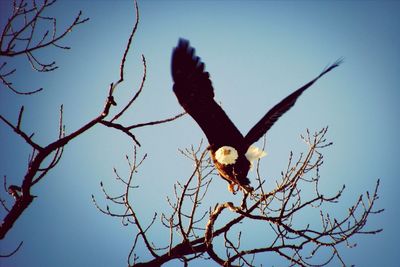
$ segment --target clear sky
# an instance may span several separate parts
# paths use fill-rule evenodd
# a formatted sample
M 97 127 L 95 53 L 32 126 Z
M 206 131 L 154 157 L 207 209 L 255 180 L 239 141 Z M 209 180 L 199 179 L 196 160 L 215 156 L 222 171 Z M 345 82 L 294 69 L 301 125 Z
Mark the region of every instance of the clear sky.
M 345 262 L 359 266 L 398 266 L 399 212 L 397 192 L 400 184 L 398 175 L 400 75 L 400 1 L 139 1 L 140 25 L 127 61 L 126 80 L 117 93 L 117 101 L 121 106 L 140 84 L 142 72 L 141 54 L 145 55 L 148 64 L 146 84 L 142 95 L 121 122 L 131 124 L 170 117 L 182 111 L 171 89 L 170 62 L 171 52 L 180 37 L 189 39 L 211 74 L 217 100 L 244 134 L 275 104 L 288 94 L 313 78 L 326 66 L 343 56 L 345 63 L 323 78 L 301 97 L 294 108 L 277 122 L 267 135 L 267 156 L 261 160 L 264 175 L 273 181 L 285 167 L 290 149 L 297 153 L 307 149 L 299 137 L 308 128 L 313 132 L 329 124 L 328 138 L 335 143 L 325 151 L 325 163 L 321 171 L 323 191 L 332 193 L 346 183 L 346 190 L 340 203 L 334 209 L 338 217 L 343 216 L 360 194 L 373 189 L 377 178 L 381 179 L 380 198 L 377 207 L 386 209 L 385 213 L 370 218 L 366 229 L 384 228 L 381 234 L 373 236 L 356 236 L 357 247 L 352 249 L 342 248 Z M 21 250 L 10 259 L 0 259 L 0 267 L 39 266 L 125 266 L 135 229 L 121 226 L 119 221 L 99 213 L 91 202 L 91 193 L 101 201 L 100 180 L 111 190 L 119 189 L 113 178 L 113 166 L 126 171 L 124 155 L 132 153 L 132 143 L 128 137 L 99 125 L 67 145 L 61 162 L 32 192 L 38 196 L 0 245 L 2 254 L 11 250 L 23 239 L 24 244 Z M 60 68 L 53 73 L 34 74 L 24 60 L 11 61 L 19 68 L 13 82 L 19 89 L 44 87 L 44 91 L 34 96 L 16 96 L 2 86 L 0 90 L 0 114 L 15 122 L 21 105 L 25 105 L 24 130 L 35 133 L 35 140 L 43 145 L 57 138 L 59 106 L 64 104 L 64 122 L 69 133 L 101 112 L 110 82 L 118 80 L 120 60 L 135 19 L 133 1 L 59 1 L 47 12 L 58 18 L 60 27 L 71 22 L 80 9 L 90 21 L 76 28 L 61 44 L 73 47 L 69 52 L 51 48 L 40 52 L 42 58 L 56 61 Z M 178 150 L 200 142 L 204 135 L 189 115 L 171 123 L 140 129 L 134 132 L 142 146 L 138 153 L 148 155 L 135 183 L 141 186 L 135 196 L 135 206 L 144 222 L 149 222 L 154 211 L 162 212 L 169 211 L 164 198 L 173 195 L 173 185 L 176 180 L 182 181 L 191 174 L 192 163 L 181 156 Z M 26 169 L 29 147 L 4 124 L 0 124 L 1 177 L 6 174 L 10 183 L 19 183 Z M 226 189 L 226 182 L 214 179 L 207 201 L 213 204 L 236 199 Z M 150 236 L 164 245 L 169 235 L 161 226 L 155 226 Z M 265 258 L 264 266 L 286 266 L 287 262 L 275 257 Z M 0 0 L 3 26 L 8 1 Z M 258 241 L 261 229 L 253 228 L 246 231 Z

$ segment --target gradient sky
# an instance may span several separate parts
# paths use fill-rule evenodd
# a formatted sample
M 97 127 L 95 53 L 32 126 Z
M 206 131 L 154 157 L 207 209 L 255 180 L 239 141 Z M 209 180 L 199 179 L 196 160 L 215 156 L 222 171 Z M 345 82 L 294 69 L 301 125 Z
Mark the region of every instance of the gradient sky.
M 313 78 L 326 66 L 343 56 L 345 63 L 323 78 L 301 97 L 294 108 L 277 122 L 267 135 L 267 156 L 261 162 L 265 177 L 273 181 L 285 167 L 289 151 L 300 153 L 307 148 L 298 137 L 308 128 L 313 132 L 329 124 L 328 138 L 335 143 L 325 151 L 325 163 L 321 171 L 322 191 L 332 193 L 346 183 L 346 190 L 341 201 L 332 212 L 342 217 L 360 194 L 373 189 L 378 178 L 381 182 L 377 207 L 386 209 L 383 214 L 370 217 L 366 229 L 384 228 L 381 234 L 373 236 L 357 236 L 352 240 L 358 244 L 354 249 L 341 248 L 346 263 L 358 266 L 398 266 L 399 212 L 397 192 L 399 187 L 398 162 L 400 58 L 400 2 L 393 1 L 140 1 L 140 25 L 126 64 L 126 81 L 118 90 L 116 100 L 121 106 L 139 86 L 142 73 L 141 54 L 145 55 L 148 64 L 146 84 L 142 95 L 121 122 L 131 124 L 167 118 L 182 111 L 171 89 L 170 62 L 171 52 L 180 37 L 188 38 L 210 72 L 217 100 L 244 134 L 275 104 L 288 94 Z M 128 137 L 99 125 L 68 144 L 61 162 L 33 191 L 37 198 L 0 244 L 1 254 L 11 251 L 23 239 L 24 245 L 16 255 L 8 259 L 0 259 L 0 267 L 39 266 L 126 266 L 126 259 L 136 228 L 122 226 L 118 220 L 105 216 L 96 210 L 91 200 L 91 193 L 103 204 L 99 182 L 114 191 L 121 189 L 113 178 L 113 167 L 117 167 L 123 174 L 127 169 L 123 155 L 132 153 L 132 143 Z M 35 140 L 43 145 L 57 139 L 59 106 L 63 104 L 67 132 L 73 131 L 102 111 L 109 84 L 118 80 L 120 60 L 135 19 L 133 1 L 59 1 L 47 12 L 57 17 L 60 29 L 69 23 L 80 10 L 90 21 L 76 28 L 61 44 L 71 46 L 69 52 L 53 48 L 40 51 L 40 58 L 56 61 L 60 68 L 54 72 L 42 74 L 32 72 L 24 58 L 9 61 L 19 68 L 13 81 L 17 88 L 45 88 L 43 92 L 32 96 L 16 96 L 2 86 L 0 92 L 0 114 L 15 122 L 21 105 L 26 106 L 22 128 L 30 133 L 35 131 Z M 144 223 L 149 222 L 154 211 L 163 212 L 169 211 L 164 198 L 173 195 L 173 185 L 176 180 L 184 181 L 192 172 L 192 163 L 183 157 L 177 150 L 200 142 L 204 135 L 189 115 L 176 121 L 159 126 L 139 129 L 134 133 L 141 143 L 139 154 L 149 153 L 135 181 L 141 188 L 135 192 L 135 206 Z M 1 122 L 0 127 L 1 176 L 7 175 L 9 182 L 19 184 L 26 168 L 30 148 Z M 207 200 L 212 205 L 218 202 L 237 200 L 226 189 L 226 182 L 215 178 Z M 167 231 L 157 224 L 149 235 L 163 246 L 169 240 Z M 259 257 L 266 266 L 288 266 L 287 262 L 276 256 Z M 262 231 L 256 228 L 245 230 L 259 243 Z M 3 27 L 8 1 L 0 0 Z

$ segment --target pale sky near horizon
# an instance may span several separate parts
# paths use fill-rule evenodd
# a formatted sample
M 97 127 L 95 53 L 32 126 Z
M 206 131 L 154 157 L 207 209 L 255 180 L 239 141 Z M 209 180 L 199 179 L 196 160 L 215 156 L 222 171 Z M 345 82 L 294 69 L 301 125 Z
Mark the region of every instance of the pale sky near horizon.
M 385 213 L 370 217 L 366 230 L 384 228 L 383 232 L 373 236 L 358 235 L 353 240 L 358 246 L 352 249 L 340 246 L 346 264 L 360 266 L 398 266 L 398 243 L 400 235 L 397 225 L 399 214 L 397 191 L 400 185 L 398 176 L 400 75 L 400 2 L 390 1 L 139 1 L 140 24 L 127 60 L 125 80 L 117 93 L 117 104 L 122 105 L 140 85 L 142 72 L 141 53 L 147 58 L 147 78 L 143 93 L 121 122 L 132 124 L 171 117 L 183 111 L 171 90 L 170 59 L 172 50 L 180 37 L 188 39 L 204 62 L 213 82 L 216 98 L 235 124 L 244 134 L 274 105 L 287 95 L 315 77 L 325 67 L 343 56 L 344 63 L 319 81 L 299 99 L 294 108 L 284 115 L 267 134 L 267 156 L 260 161 L 267 180 L 274 180 L 286 166 L 290 150 L 298 154 L 307 148 L 299 137 L 308 129 L 315 131 L 329 125 L 327 138 L 335 144 L 325 150 L 324 165 L 321 169 L 322 190 L 332 194 L 346 183 L 346 190 L 341 201 L 332 210 L 340 219 L 363 192 L 373 190 L 377 179 L 382 179 L 376 208 L 385 208 Z M 104 203 L 99 185 L 100 181 L 113 191 L 120 189 L 113 177 L 113 167 L 126 171 L 125 154 L 132 154 L 132 143 L 129 137 L 99 125 L 67 145 L 60 163 L 33 191 L 38 196 L 0 244 L 0 254 L 8 252 L 23 240 L 24 244 L 20 251 L 10 259 L 0 259 L 0 267 L 41 266 L 125 266 L 135 229 L 121 226 L 120 221 L 103 215 L 92 205 L 91 194 Z M 44 145 L 57 137 L 59 107 L 63 104 L 65 129 L 70 133 L 97 115 L 102 109 L 110 82 L 118 80 L 120 60 L 135 19 L 133 1 L 59 1 L 48 12 L 59 19 L 59 28 L 70 22 L 80 10 L 91 20 L 75 29 L 61 44 L 73 47 L 68 52 L 53 48 L 41 51 L 40 56 L 48 61 L 56 60 L 59 67 L 55 72 L 42 74 L 32 72 L 23 58 L 9 62 L 19 68 L 12 81 L 19 89 L 44 87 L 44 91 L 34 96 L 17 96 L 4 87 L 0 86 L 0 113 L 15 123 L 21 105 L 25 106 L 23 129 L 30 133 L 35 132 L 36 141 Z M 191 117 L 185 116 L 177 120 L 163 125 L 138 129 L 134 133 L 142 145 L 138 154 L 148 154 L 136 182 L 140 187 L 135 196 L 138 213 L 146 224 L 150 221 L 154 211 L 167 212 L 166 196 L 173 196 L 173 182 L 185 180 L 192 172 L 192 163 L 181 156 L 178 150 L 200 142 L 204 135 Z M 30 148 L 4 124 L 0 122 L 0 176 L 7 175 L 9 182 L 19 183 L 24 173 Z M 239 199 L 227 192 L 225 181 L 215 178 L 207 200 L 211 204 Z M 288 262 L 276 256 L 267 255 L 258 257 L 263 266 L 289 266 Z M 155 243 L 166 244 L 169 234 L 158 224 L 150 234 Z M 262 242 L 262 229 L 245 227 L 251 241 Z M 0 0 L 1 30 L 4 24 L 6 0 Z M 203 266 L 203 261 L 189 266 Z M 176 266 L 174 262 L 166 266 Z

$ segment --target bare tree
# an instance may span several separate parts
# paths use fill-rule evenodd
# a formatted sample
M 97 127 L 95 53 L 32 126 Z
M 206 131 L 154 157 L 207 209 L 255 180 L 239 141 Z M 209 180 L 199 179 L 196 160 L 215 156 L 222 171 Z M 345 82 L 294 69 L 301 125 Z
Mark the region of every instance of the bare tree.
M 105 102 L 98 115 L 93 118 L 89 118 L 87 122 L 71 133 L 66 133 L 63 118 L 63 108 L 62 104 L 59 111 L 58 134 L 57 140 L 46 144 L 40 144 L 35 141 L 34 135 L 23 129 L 23 120 L 24 106 L 22 106 L 15 123 L 0 114 L 0 121 L 6 125 L 25 141 L 32 151 L 29 158 L 24 177 L 13 179 L 9 186 L 4 174 L 4 190 L 9 196 L 7 200 L 4 196 L 0 199 L 2 207 L 6 212 L 0 227 L 0 239 L 4 238 L 24 211 L 28 208 L 35 198 L 30 191 L 45 178 L 49 171 L 56 167 L 62 156 L 64 147 L 72 140 L 79 137 L 94 126 L 101 125 L 123 132 L 139 147 L 140 143 L 132 132 L 136 128 L 168 122 L 180 117 L 183 113 L 167 119 L 127 125 L 116 123 L 138 98 L 143 90 L 146 78 L 146 60 L 142 54 L 143 70 L 142 79 L 137 89 L 133 91 L 130 99 L 116 111 L 116 115 L 110 118 L 109 113 L 112 108 L 116 109 L 114 94 L 119 85 L 124 81 L 125 62 L 139 23 L 139 12 L 137 3 L 135 1 L 136 19 L 121 59 L 119 78 L 116 82 L 111 83 L 105 93 Z M 42 63 L 33 54 L 36 50 L 43 49 L 49 46 L 54 46 L 64 49 L 69 48 L 60 46 L 56 43 L 73 29 L 77 25 L 85 22 L 89 19 L 81 19 L 81 11 L 72 24 L 60 35 L 56 35 L 56 18 L 43 16 L 43 12 L 50 6 L 54 4 L 55 0 L 51 1 L 45 0 L 41 6 L 36 5 L 34 0 L 29 4 L 24 0 L 13 2 L 13 13 L 3 31 L 1 38 L 1 58 L 26 55 L 30 63 L 39 71 L 51 71 L 56 68 L 55 63 L 47 64 Z M 51 39 L 47 39 L 48 31 L 39 39 L 35 34 L 36 25 L 41 20 L 51 21 L 54 27 Z M 26 92 L 17 91 L 6 78 L 17 71 L 14 67 L 12 71 L 2 74 L 1 78 L 6 86 L 17 94 L 33 94 L 43 89 Z M 15 20 L 22 16 L 24 22 L 21 28 L 14 26 Z M 10 256 L 21 246 L 22 242 L 15 251 L 4 256 Z M 1 66 L 6 67 L 6 61 Z M 42 69 L 36 68 L 38 65 Z
M 105 198 L 112 206 L 102 206 L 93 195 L 94 204 L 104 214 L 121 219 L 123 225 L 134 225 L 135 237 L 127 260 L 129 266 L 158 266 L 175 259 L 181 260 L 186 267 L 190 262 L 201 258 L 213 261 L 222 266 L 253 266 L 257 264 L 257 254 L 275 254 L 287 260 L 289 265 L 309 266 L 326 265 L 335 259 L 345 265 L 344 260 L 339 251 L 339 244 L 344 243 L 351 247 L 350 238 L 358 234 L 375 234 L 382 230 L 364 230 L 368 217 L 383 211 L 374 209 L 379 183 L 379 179 L 372 194 L 367 193 L 359 197 L 344 218 L 337 218 L 325 210 L 339 201 L 345 186 L 332 196 L 323 195 L 319 187 L 319 170 L 323 163 L 321 150 L 332 144 L 325 140 L 327 127 L 312 135 L 308 132 L 302 138 L 308 146 L 306 153 L 299 155 L 296 160 L 291 152 L 287 168 L 275 182 L 275 186 L 271 189 L 271 180 L 265 181 L 257 164 L 257 187 L 250 197 L 245 197 L 238 203 L 228 202 L 218 203 L 208 206 L 204 205 L 213 177 L 217 176 L 207 150 L 200 145 L 180 152 L 194 163 L 195 168 L 186 180 L 176 183 L 173 187 L 173 196 L 166 199 L 170 209 L 169 213 L 155 213 L 152 218 L 139 218 L 134 199 L 135 190 L 141 190 L 135 182 L 136 176 L 140 174 L 139 169 L 147 155 L 139 156 L 138 148 L 140 144 L 133 132 L 133 129 L 168 122 L 180 117 L 184 113 L 165 119 L 129 125 L 123 125 L 117 122 L 141 95 L 146 79 L 146 60 L 142 54 L 143 72 L 142 80 L 132 93 L 132 97 L 117 109 L 115 98 L 115 93 L 120 84 L 124 82 L 125 64 L 139 21 L 139 9 L 135 1 L 136 18 L 121 58 L 119 77 L 105 89 L 105 102 L 98 115 L 93 118 L 88 118 L 86 123 L 71 133 L 66 133 L 63 120 L 63 105 L 59 109 L 58 136 L 54 141 L 44 144 L 39 144 L 29 130 L 23 129 L 24 106 L 13 121 L 0 114 L 0 121 L 24 140 L 32 151 L 23 177 L 11 179 L 11 183 L 4 174 L 4 189 L 7 195 L 1 198 L 1 204 L 6 213 L 0 228 L 0 239 L 4 239 L 14 224 L 35 199 L 31 192 L 61 160 L 64 147 L 72 140 L 82 135 L 88 130 L 98 125 L 102 125 L 125 133 L 134 142 L 133 157 L 126 157 L 130 172 L 125 176 L 114 169 L 116 180 L 124 185 L 124 189 L 118 196 L 110 195 L 101 182 L 101 185 Z M 27 95 L 38 93 L 42 88 L 30 90 L 17 90 L 10 80 L 17 70 L 7 65 L 7 58 L 24 55 L 36 71 L 54 71 L 57 67 L 55 62 L 45 63 L 35 56 L 36 51 L 53 46 L 63 49 L 69 48 L 58 43 L 78 25 L 87 21 L 80 12 L 69 26 L 57 35 L 56 18 L 44 15 L 47 8 L 55 3 L 55 0 L 45 0 L 38 6 L 35 1 L 13 1 L 13 12 L 3 30 L 0 41 L 0 57 L 3 61 L 0 66 L 0 76 L 5 87 L 17 94 Z M 243 240 L 248 233 L 244 226 L 246 222 L 259 223 L 272 237 L 264 242 L 262 246 L 249 247 Z M 169 236 L 169 240 L 166 244 L 156 245 L 147 235 L 158 220 Z M 304 212 L 317 212 L 320 220 L 309 224 L 298 221 Z M 137 249 L 140 244 L 146 247 L 150 260 L 143 260 L 144 256 L 137 253 Z M 51 27 L 38 36 L 38 25 L 42 22 L 47 22 Z M 329 255 L 326 259 L 316 262 L 321 257 L 314 257 L 322 251 L 328 251 Z M 11 256 L 21 247 L 22 242 L 14 251 L 2 256 Z M 312 189 L 313 195 L 301 193 L 308 189 Z M 115 116 L 110 116 L 110 109 L 115 109 Z
M 259 164 L 257 167 L 257 188 L 247 200 L 245 193 L 240 205 L 231 202 L 219 203 L 209 207 L 202 206 L 213 178 L 216 174 L 207 150 L 192 147 L 180 152 L 195 163 L 195 168 L 186 181 L 174 184 L 174 199 L 166 198 L 172 212 L 168 214 L 155 215 L 146 226 L 135 213 L 135 203 L 132 196 L 138 188 L 134 183 L 134 176 L 147 155 L 138 160 L 136 148 L 132 159 L 126 157 L 131 170 L 125 179 L 114 169 L 117 181 L 125 185 L 125 191 L 114 197 L 101 185 L 105 198 L 115 206 L 103 208 L 92 197 L 97 208 L 104 214 L 121 219 L 124 225 L 133 224 L 136 228 L 136 234 L 128 259 L 128 266 L 158 266 L 175 259 L 181 260 L 186 267 L 190 261 L 202 258 L 211 260 L 222 266 L 255 266 L 257 254 L 276 254 L 287 260 L 289 266 L 324 266 L 335 260 L 346 266 L 339 250 L 339 244 L 344 243 L 349 247 L 354 246 L 349 239 L 358 234 L 376 234 L 382 230 L 364 230 L 368 217 L 383 211 L 374 208 L 378 195 L 379 179 L 373 192 L 360 195 L 353 206 L 349 207 L 347 216 L 339 218 L 325 211 L 331 205 L 338 204 L 345 187 L 344 185 L 335 195 L 325 196 L 319 187 L 320 179 L 319 170 L 323 163 L 322 150 L 332 144 L 326 141 L 327 127 L 311 135 L 308 129 L 306 135 L 301 137 L 308 147 L 306 152 L 299 155 L 297 160 L 291 152 L 287 167 L 276 180 L 273 189 L 267 190 L 266 181 L 260 174 Z M 249 232 L 245 226 L 249 222 L 258 223 L 260 229 L 266 231 L 265 236 L 272 236 L 261 246 L 249 247 L 241 241 Z M 156 245 L 146 235 L 159 217 L 163 226 L 169 231 L 170 242 L 162 246 Z M 149 261 L 142 261 L 140 255 L 134 253 L 140 241 L 144 243 L 149 255 L 154 258 Z M 304 213 L 318 214 L 320 220 L 304 224 Z M 222 225 L 216 227 L 218 220 L 224 221 Z M 113 210 L 120 210 L 119 206 L 123 206 L 122 213 Z M 225 214 L 225 219 L 219 219 Z M 326 257 L 322 259 L 316 255 Z

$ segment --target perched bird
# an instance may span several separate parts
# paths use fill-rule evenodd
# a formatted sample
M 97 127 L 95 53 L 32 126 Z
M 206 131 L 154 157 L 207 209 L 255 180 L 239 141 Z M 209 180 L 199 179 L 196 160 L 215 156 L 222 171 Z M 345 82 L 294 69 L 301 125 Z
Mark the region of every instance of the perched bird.
M 196 121 L 207 137 L 209 144 L 208 148 L 215 166 L 220 176 L 229 183 L 228 190 L 234 193 L 239 189 L 243 189 L 246 193 L 250 193 L 254 190 L 250 185 L 250 180 L 246 177 L 252 165 L 252 161 L 260 158 L 266 155 L 266 153 L 252 145 L 262 137 L 280 117 L 293 106 L 300 95 L 322 76 L 338 66 L 342 62 L 339 60 L 327 68 L 314 79 L 295 91 L 284 99 L 270 110 L 266 114 L 244 137 L 223 110 L 220 105 L 215 102 L 213 86 L 208 73 L 205 69 L 204 63 L 195 54 L 195 49 L 190 46 L 188 40 L 180 39 L 176 48 L 173 49 L 171 67 L 173 82 L 174 80 L 173 90 L 180 104 L 189 115 Z
M 22 196 L 22 192 L 21 187 L 14 185 L 10 185 L 8 188 L 8 193 L 12 196 L 17 200 Z

